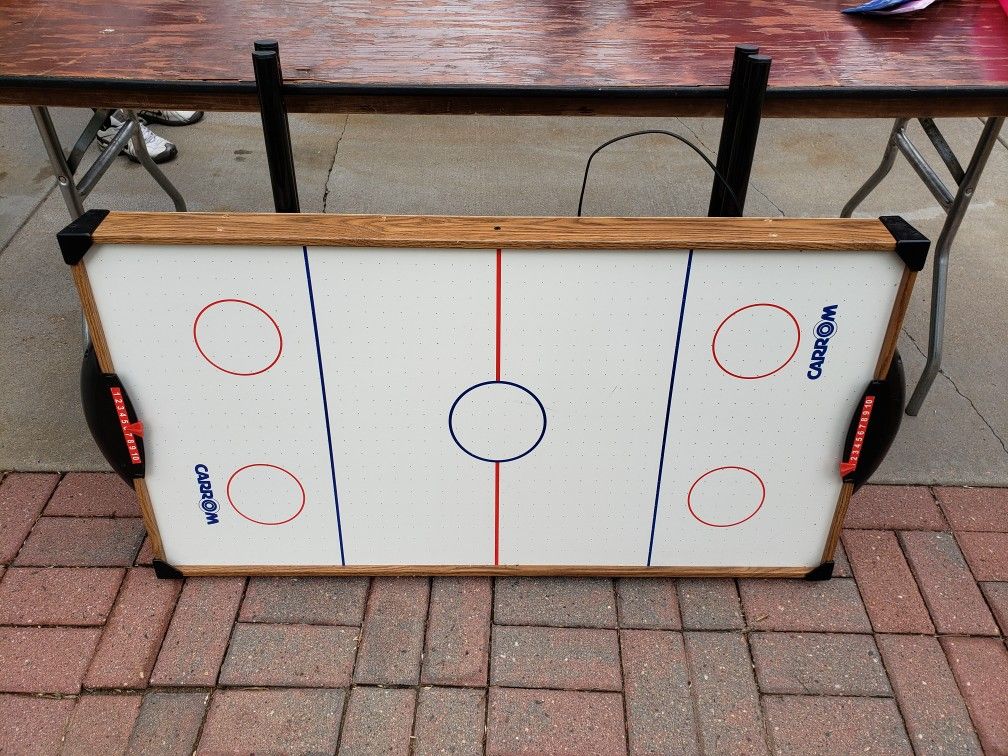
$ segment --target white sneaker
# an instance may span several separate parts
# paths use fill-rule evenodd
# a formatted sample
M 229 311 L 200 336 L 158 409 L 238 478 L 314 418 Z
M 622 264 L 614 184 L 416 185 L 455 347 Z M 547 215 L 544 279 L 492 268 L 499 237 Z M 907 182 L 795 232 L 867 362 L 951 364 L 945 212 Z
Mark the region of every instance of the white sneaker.
M 177 155 L 177 146 L 159 136 L 145 126 L 143 120 L 140 124 L 141 133 L 149 155 L 155 163 L 163 163 L 173 160 Z M 121 127 L 125 124 L 126 119 L 122 111 L 116 111 L 110 117 L 110 125 L 99 131 L 96 138 L 99 145 L 102 149 L 106 149 L 113 140 Z M 136 156 L 132 137 L 126 144 L 121 153 L 135 162 L 140 162 Z
M 154 110 L 142 110 L 137 113 L 144 121 L 168 126 L 181 126 L 190 125 L 199 122 L 203 117 L 203 111 Z

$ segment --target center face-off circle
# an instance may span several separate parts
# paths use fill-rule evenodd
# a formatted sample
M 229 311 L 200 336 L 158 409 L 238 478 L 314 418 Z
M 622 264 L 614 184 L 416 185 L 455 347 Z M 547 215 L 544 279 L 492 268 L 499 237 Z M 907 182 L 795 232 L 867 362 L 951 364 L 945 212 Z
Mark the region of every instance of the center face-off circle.
M 243 518 L 259 525 L 282 525 L 296 518 L 304 509 L 306 498 L 305 490 L 296 476 L 285 468 L 266 463 L 257 463 L 244 466 L 235 471 L 227 481 L 226 493 L 229 504 Z
M 711 345 L 713 357 L 719 368 L 732 377 L 743 379 L 756 379 L 768 377 L 784 368 L 797 353 L 801 336 L 798 321 L 790 311 L 778 305 L 770 303 L 754 303 L 738 309 L 726 316 L 716 330 Z
M 737 466 L 725 466 L 705 472 L 692 484 L 687 495 L 687 504 L 690 514 L 701 523 L 713 527 L 730 527 L 742 524 L 757 514 L 765 501 L 766 489 L 760 476 L 748 468 Z
M 280 358 L 283 347 L 283 337 L 277 322 L 269 313 L 254 303 L 239 299 L 221 299 L 206 305 L 196 316 L 193 326 L 193 336 L 196 347 L 202 357 L 217 369 L 234 376 L 253 376 L 263 373 L 275 365 Z
M 449 411 L 449 430 L 455 442 L 464 452 L 477 459 L 488 462 L 509 462 L 520 458 L 531 452 L 541 441 L 545 433 L 547 421 L 544 407 L 539 399 L 525 387 L 509 381 L 487 381 L 468 388 L 456 398 Z

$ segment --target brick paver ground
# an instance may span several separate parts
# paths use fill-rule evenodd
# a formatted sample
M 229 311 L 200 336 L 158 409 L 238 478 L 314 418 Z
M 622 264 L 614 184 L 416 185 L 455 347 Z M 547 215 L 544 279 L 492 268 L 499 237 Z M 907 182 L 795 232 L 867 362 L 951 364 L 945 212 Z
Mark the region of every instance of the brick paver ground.
M 1008 489 L 867 487 L 854 498 L 833 581 L 819 583 L 759 579 L 361 578 L 212 578 L 164 581 L 154 577 L 135 502 L 126 487 L 110 474 L 9 473 L 0 482 L 0 753 L 109 754 L 339 753 L 344 754 L 641 754 L 758 753 L 1008 754 Z

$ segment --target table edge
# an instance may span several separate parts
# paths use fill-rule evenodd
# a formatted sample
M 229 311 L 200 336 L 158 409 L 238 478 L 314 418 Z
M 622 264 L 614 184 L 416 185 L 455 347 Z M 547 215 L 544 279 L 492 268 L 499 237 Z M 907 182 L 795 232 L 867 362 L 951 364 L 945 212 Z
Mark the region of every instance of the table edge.
M 283 85 L 288 109 L 293 112 L 352 112 L 422 114 L 582 115 L 720 115 L 728 86 L 598 86 L 416 85 L 289 81 Z M 898 87 L 894 86 L 768 87 L 763 114 L 770 117 L 911 117 L 959 115 L 990 116 L 1008 115 L 1008 82 L 999 85 Z M 255 111 L 259 108 L 254 81 L 111 79 L 74 77 L 0 76 L 0 104 L 87 107 L 182 107 L 186 109 Z

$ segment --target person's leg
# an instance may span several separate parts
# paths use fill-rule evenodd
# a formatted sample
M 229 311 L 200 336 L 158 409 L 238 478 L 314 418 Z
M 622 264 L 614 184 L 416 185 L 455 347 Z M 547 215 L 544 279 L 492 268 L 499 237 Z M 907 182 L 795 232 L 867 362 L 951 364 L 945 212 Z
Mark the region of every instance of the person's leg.
M 141 123 L 141 134 L 149 155 L 155 163 L 163 163 L 173 160 L 177 155 L 177 147 L 171 142 L 161 137 Z M 121 110 L 116 110 L 111 114 L 105 127 L 98 132 L 96 139 L 99 145 L 103 149 L 107 148 L 114 138 L 119 129 L 127 120 Z M 136 155 L 134 143 L 130 139 L 123 148 L 121 153 L 135 162 L 139 162 Z
M 204 114 L 202 111 L 158 110 L 141 110 L 137 113 L 145 122 L 169 126 L 182 126 L 194 124 L 202 119 Z

